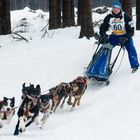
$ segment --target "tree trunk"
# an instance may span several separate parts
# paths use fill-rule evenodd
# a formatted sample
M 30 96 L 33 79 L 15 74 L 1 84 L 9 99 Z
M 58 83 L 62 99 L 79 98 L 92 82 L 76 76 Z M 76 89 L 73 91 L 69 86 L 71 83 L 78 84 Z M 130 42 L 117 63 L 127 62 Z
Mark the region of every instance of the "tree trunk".
M 81 38 L 85 36 L 86 37 L 89 39 L 89 38 L 94 36 L 94 33 L 92 23 L 92 0 L 81 0 L 83 1 L 82 6 L 82 10 L 83 14 L 80 16 L 82 16 L 81 20 L 82 18 L 81 25 L 81 29 L 79 38 Z
M 139 30 L 140 30 L 140 0 L 136 0 L 136 29 Z
M 4 35 L 7 34 L 11 33 L 11 28 L 10 13 L 10 0 L 1 0 L 0 3 L 0 34 Z
M 75 18 L 74 5 L 74 0 L 71 0 L 71 20 L 72 26 L 75 26 Z
M 57 28 L 61 28 L 61 0 L 57 0 Z
M 121 4 L 122 2 L 122 7 L 123 11 L 124 11 L 129 15 L 132 17 L 132 4 L 131 0 L 120 0 Z
M 63 27 L 68 27 L 72 26 L 72 22 L 70 21 L 72 21 L 71 17 L 72 19 L 71 12 L 71 2 L 70 1 L 72 0 L 64 0 L 62 1 L 63 13 Z
M 30 0 L 29 3 L 31 9 L 33 10 L 37 10 L 38 8 L 38 0 Z
M 83 4 L 84 4 L 83 0 L 78 0 L 78 14 L 77 21 L 77 25 L 81 25 L 82 21 L 83 10 L 82 7 L 83 9 Z
M 49 18 L 49 29 L 56 29 L 61 27 L 61 1 L 59 0 L 50 0 L 49 3 L 49 15 L 50 13 Z

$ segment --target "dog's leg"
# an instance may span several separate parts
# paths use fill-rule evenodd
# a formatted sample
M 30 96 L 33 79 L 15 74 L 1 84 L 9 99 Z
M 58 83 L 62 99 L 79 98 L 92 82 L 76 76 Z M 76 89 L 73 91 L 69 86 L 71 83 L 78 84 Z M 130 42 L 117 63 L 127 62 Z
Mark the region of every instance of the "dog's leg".
M 51 107 L 50 114 L 52 114 L 55 104 L 52 98 L 52 103 Z
M 58 101 L 55 106 L 54 110 L 52 111 L 55 113 L 58 106 L 60 102 L 61 101 Z
M 4 120 L 0 119 L 0 128 L 4 127 L 3 126 L 3 121 Z
M 64 98 L 61 105 L 59 106 L 62 108 L 63 108 L 65 101 L 67 97 L 64 97 Z
M 71 102 L 72 96 L 70 94 L 67 102 L 68 105 L 72 105 L 74 103 Z
M 43 128 L 43 127 L 47 120 L 49 116 L 49 113 L 48 112 L 44 113 L 44 114 L 40 122 L 39 126 L 42 130 Z
M 85 87 L 82 92 L 82 93 L 79 98 L 77 103 L 78 107 L 80 104 L 81 98 L 83 94 L 84 94 L 87 87 Z
M 32 117 L 28 119 L 25 123 L 25 127 L 27 127 L 34 121 L 35 117 Z
M 12 110 L 10 114 L 8 115 L 7 119 L 6 124 L 9 125 L 11 121 L 13 116 L 14 116 L 15 110 Z
M 55 106 L 54 111 L 55 112 L 60 103 L 62 99 L 63 98 L 59 98 L 58 101 Z
M 14 135 L 18 135 L 19 133 L 19 125 L 20 121 L 18 120 L 14 133 Z
M 81 99 L 82 95 L 78 98 L 77 106 L 81 105 L 80 104 Z
M 39 125 L 39 114 L 35 119 L 35 124 L 38 125 Z
M 23 117 L 20 117 L 19 120 L 19 125 L 21 132 L 24 132 L 25 130 L 25 123 Z
M 74 108 L 78 99 L 76 98 L 75 97 L 74 102 L 72 105 L 71 111 L 73 111 Z

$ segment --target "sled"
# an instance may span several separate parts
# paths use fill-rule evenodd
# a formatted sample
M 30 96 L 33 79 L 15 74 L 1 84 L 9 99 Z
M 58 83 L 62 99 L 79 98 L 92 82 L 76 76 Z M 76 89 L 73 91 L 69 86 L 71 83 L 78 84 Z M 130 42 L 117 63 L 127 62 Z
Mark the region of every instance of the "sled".
M 96 82 L 97 83 L 101 84 L 104 83 L 107 85 L 110 83 L 109 78 L 113 71 L 113 69 L 118 58 L 121 51 L 122 50 L 124 50 L 125 53 L 125 51 L 124 46 L 120 46 L 120 48 L 113 62 L 111 64 L 111 58 L 113 46 L 109 43 L 105 43 L 107 44 L 102 44 L 102 45 L 101 47 L 99 43 L 94 54 L 91 61 L 90 62 L 87 68 L 86 67 L 86 71 L 85 73 L 88 79 Z
M 111 66 L 110 68 L 110 63 L 112 51 L 113 46 L 109 43 L 105 44 L 104 43 L 101 47 L 100 44 L 98 46 L 86 70 L 86 75 L 88 79 L 96 82 L 97 83 L 105 83 L 107 86 L 110 82 L 109 81 L 109 76 L 111 75 L 112 71 Z

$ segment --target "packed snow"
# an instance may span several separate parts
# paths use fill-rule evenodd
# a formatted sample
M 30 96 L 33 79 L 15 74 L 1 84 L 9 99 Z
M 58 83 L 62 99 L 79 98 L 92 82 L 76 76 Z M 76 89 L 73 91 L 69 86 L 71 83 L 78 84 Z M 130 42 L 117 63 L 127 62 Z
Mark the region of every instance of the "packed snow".
M 16 30 L 20 24 L 22 18 L 26 18 L 28 25 L 26 29 L 27 32 L 21 34 L 29 40 L 29 43 L 23 40 L 17 41 L 10 35 L 0 36 L 0 66 L 1 64 L 0 73 L 0 87 L 1 91 L 0 96 L 2 100 L 4 96 L 9 97 L 16 97 L 16 105 L 18 108 L 20 102 L 22 85 L 25 81 L 27 83 L 40 84 L 42 93 L 62 82 L 70 82 L 78 76 L 82 76 L 86 67 L 89 63 L 96 48 L 95 40 L 93 37 L 89 40 L 85 38 L 79 39 L 80 27 L 73 27 L 48 31 L 48 32 L 44 38 L 41 37 L 43 33 L 42 29 L 48 22 L 48 14 L 40 10 L 32 11 L 28 8 L 17 11 L 11 11 L 12 30 Z M 58 108 L 56 112 L 50 116 L 42 130 L 33 124 L 26 129 L 25 133 L 15 136 L 13 134 L 17 120 L 17 115 L 15 114 L 10 124 L 0 129 L 0 140 L 24 140 L 22 139 L 30 140 L 46 139 L 49 140 L 133 140 L 140 140 L 140 108 L 139 110 L 140 102 L 140 87 L 139 83 L 140 77 L 140 70 L 133 74 L 132 75 L 130 66 L 128 60 L 127 53 L 126 51 L 123 58 L 123 52 L 122 52 L 115 66 L 113 75 L 110 78 L 110 85 L 107 86 L 94 84 L 92 82 L 88 84 L 88 88 L 82 98 L 80 106 L 71 111 L 71 107 L 66 104 L 63 109 Z M 140 45 L 139 47 L 140 32 L 136 30 L 134 38 L 135 44 L 139 59 L 140 57 Z M 93 13 L 93 17 L 94 21 L 102 19 L 106 14 L 101 15 Z M 113 51 L 113 55 L 115 56 L 119 50 L 119 46 L 116 46 Z M 122 57 L 123 61 L 121 62 Z

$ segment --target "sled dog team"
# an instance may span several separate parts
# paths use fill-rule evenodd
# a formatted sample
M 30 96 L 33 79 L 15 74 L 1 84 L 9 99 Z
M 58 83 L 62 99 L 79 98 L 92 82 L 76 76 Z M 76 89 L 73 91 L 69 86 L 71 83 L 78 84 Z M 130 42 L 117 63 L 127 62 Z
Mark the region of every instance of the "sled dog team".
M 32 83 L 28 86 L 26 86 L 23 82 L 22 88 L 22 92 L 21 101 L 19 107 L 15 107 L 15 97 L 11 98 L 3 97 L 3 100 L 0 100 L 0 127 L 1 129 L 4 125 L 9 124 L 13 117 L 15 113 L 15 109 L 18 108 L 17 114 L 18 118 L 18 120 L 15 128 L 14 135 L 18 135 L 20 133 L 24 132 L 26 128 L 27 127 L 34 122 L 42 129 L 47 120 L 50 114 L 55 113 L 59 105 L 62 109 L 67 98 L 67 105 L 71 105 L 71 111 L 73 110 L 76 105 L 80 105 L 81 98 L 87 88 L 87 78 L 83 76 L 79 76 L 71 82 L 67 83 L 63 82 L 52 88 L 45 94 L 41 94 L 41 88 L 39 84 L 35 87 Z M 39 114 L 41 115 L 40 120 L 39 119 Z

